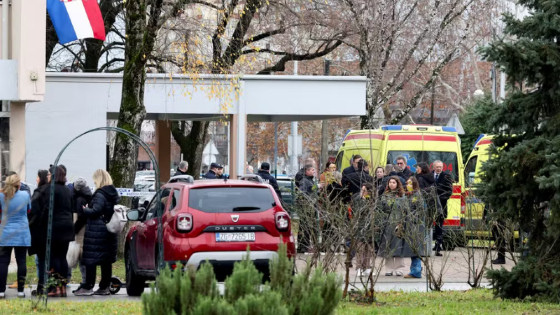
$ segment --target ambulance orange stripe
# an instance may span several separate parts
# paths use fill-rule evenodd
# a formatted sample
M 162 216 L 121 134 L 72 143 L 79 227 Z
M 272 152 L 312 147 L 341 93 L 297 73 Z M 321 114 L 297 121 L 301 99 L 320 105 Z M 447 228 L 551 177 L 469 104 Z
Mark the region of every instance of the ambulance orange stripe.
M 488 139 L 483 140 L 480 141 L 475 145 L 478 146 L 487 144 L 491 144 L 492 142 L 492 140 Z
M 382 140 L 383 139 L 383 135 L 379 134 L 374 134 L 368 135 L 370 134 L 351 134 L 347 136 L 346 135 L 345 141 L 350 140 L 365 139 L 369 139 L 371 135 L 372 140 L 373 139 L 378 139 Z

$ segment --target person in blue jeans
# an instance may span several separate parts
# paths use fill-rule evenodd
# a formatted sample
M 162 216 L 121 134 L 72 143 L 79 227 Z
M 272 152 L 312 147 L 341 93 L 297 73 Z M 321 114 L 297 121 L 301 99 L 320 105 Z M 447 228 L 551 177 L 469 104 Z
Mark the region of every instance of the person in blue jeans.
M 406 247 L 410 250 L 411 261 L 410 272 L 403 278 L 422 278 L 422 267 L 421 260 L 419 256 L 424 254 L 426 248 L 424 235 L 425 233 L 425 223 L 426 208 L 424 200 L 421 193 L 418 180 L 413 176 L 412 176 L 406 180 L 406 194 L 408 201 L 408 211 L 405 222 L 405 238 Z

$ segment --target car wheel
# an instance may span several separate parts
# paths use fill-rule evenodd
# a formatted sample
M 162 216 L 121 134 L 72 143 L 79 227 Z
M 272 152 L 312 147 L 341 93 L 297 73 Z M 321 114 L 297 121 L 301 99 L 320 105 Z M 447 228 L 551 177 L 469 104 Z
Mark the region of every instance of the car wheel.
M 145 280 L 140 276 L 135 273 L 131 256 L 127 251 L 125 263 L 126 273 L 126 284 L 127 294 L 130 296 L 139 296 L 143 293 L 145 285 Z

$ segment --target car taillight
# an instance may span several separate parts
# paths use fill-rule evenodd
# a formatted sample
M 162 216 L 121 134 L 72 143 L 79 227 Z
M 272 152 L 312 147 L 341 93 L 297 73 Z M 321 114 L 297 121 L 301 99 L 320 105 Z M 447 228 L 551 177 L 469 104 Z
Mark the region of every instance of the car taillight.
M 284 231 L 288 229 L 289 225 L 289 218 L 288 214 L 283 212 L 280 212 L 275 214 L 275 220 L 276 226 L 279 231 Z
M 193 225 L 193 219 L 191 214 L 179 214 L 177 217 L 176 225 L 177 231 L 182 232 L 187 232 L 191 230 Z

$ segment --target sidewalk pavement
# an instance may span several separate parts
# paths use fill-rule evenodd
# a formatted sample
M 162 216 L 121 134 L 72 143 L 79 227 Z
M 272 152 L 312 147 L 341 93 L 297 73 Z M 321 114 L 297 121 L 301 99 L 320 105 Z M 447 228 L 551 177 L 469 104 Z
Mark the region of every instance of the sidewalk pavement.
M 437 273 L 442 272 L 443 282 L 443 290 L 458 290 L 462 291 L 471 289 L 471 286 L 467 283 L 469 279 L 469 272 L 467 256 L 467 250 L 464 248 L 457 248 L 453 251 L 444 251 L 442 257 L 430 257 L 429 262 L 434 265 L 433 270 Z M 375 285 L 376 291 L 389 291 L 424 292 L 428 291 L 426 280 L 426 268 L 423 262 L 423 277 L 420 279 L 406 279 L 401 276 L 385 276 L 385 269 L 383 265 L 380 269 L 380 272 Z M 111 299 L 130 299 L 132 300 L 140 298 L 128 297 L 123 283 L 123 288 L 116 294 L 108 296 L 100 296 L 78 297 L 71 294 L 71 291 L 77 288 L 79 284 L 71 284 L 68 290 L 68 295 L 67 299 L 55 298 L 48 299 L 51 301 L 63 300 L 76 301 L 91 301 Z M 356 259 L 353 259 L 353 266 L 350 270 L 350 284 L 349 289 L 362 289 L 363 285 L 356 271 L 357 267 Z M 509 271 L 515 265 L 508 253 L 505 265 L 491 265 L 489 261 L 497 255 L 494 250 L 485 267 L 487 269 L 496 269 L 505 268 Z M 344 265 L 345 255 L 341 254 L 336 256 L 336 272 L 343 278 L 345 274 Z M 310 254 L 298 254 L 296 261 L 296 269 L 301 272 L 304 268 L 305 262 L 310 258 Z M 475 258 L 474 265 L 477 270 L 482 267 L 482 259 L 484 251 L 481 249 L 475 249 Z M 6 298 L 15 298 L 17 294 L 16 289 L 6 289 Z M 410 265 L 410 259 L 405 257 L 405 267 L 402 274 L 406 274 Z M 481 284 L 482 287 L 490 287 L 489 281 L 484 277 Z M 9 268 L 10 272 L 17 272 L 17 267 L 14 261 Z M 27 298 L 31 297 L 31 288 L 25 288 Z M 376 260 L 376 266 L 380 266 L 382 262 L 381 258 Z M 218 287 L 223 293 L 223 283 L 219 283 Z M 151 289 L 146 288 L 145 293 Z M 35 284 L 32 284 L 32 288 L 35 288 Z M 366 278 L 362 278 L 364 282 Z M 472 260 L 470 264 L 472 267 Z

